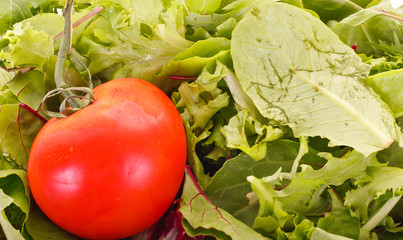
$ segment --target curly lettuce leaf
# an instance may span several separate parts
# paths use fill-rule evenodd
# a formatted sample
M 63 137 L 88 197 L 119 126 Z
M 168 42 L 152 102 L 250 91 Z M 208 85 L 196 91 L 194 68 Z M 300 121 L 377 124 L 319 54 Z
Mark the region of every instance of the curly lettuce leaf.
M 170 83 L 164 86 L 165 82 L 158 81 L 157 75 L 167 63 L 171 60 L 179 53 L 190 47 L 193 43 L 185 38 L 183 19 L 182 14 L 183 10 L 180 2 L 176 0 L 168 1 L 136 1 L 136 3 L 129 1 L 112 1 L 95 1 L 94 6 L 101 6 L 105 9 L 85 27 L 81 35 L 73 40 L 73 45 L 79 54 L 88 61 L 87 67 L 93 75 L 95 74 L 103 81 L 123 77 L 134 77 L 149 81 L 169 92 L 173 88 Z
M 387 192 L 388 190 L 392 191 L 394 195 L 403 195 L 403 169 L 401 168 L 385 166 L 370 166 L 365 171 L 366 175 L 364 178 L 356 182 L 357 188 L 346 193 L 345 204 L 351 208 L 357 216 L 364 221 L 368 220 L 368 207 L 371 202 Z
M 264 0 L 239 0 L 237 1 L 232 1 L 231 3 L 227 3 L 223 4 L 223 8 L 219 11 L 208 14 L 202 14 L 195 12 L 189 12 L 187 16 L 184 17 L 185 24 L 195 31 L 202 29 L 212 35 L 216 34 L 220 29 L 226 26 L 223 25 L 226 21 L 227 27 L 233 26 L 226 30 L 227 32 L 231 32 L 234 25 L 229 22 L 235 23 L 239 21 L 245 14 L 257 4 Z M 230 38 L 230 34 L 226 36 Z
M 224 91 L 217 86 L 226 73 L 226 68 L 221 64 L 217 64 L 217 67 L 210 73 L 207 69 L 204 69 L 197 79 L 191 83 L 184 82 L 179 86 L 178 91 L 172 94 L 172 99 L 181 116 L 185 126 L 187 138 L 188 161 L 194 172 L 199 184 L 203 187 L 209 182 L 209 178 L 204 172 L 204 168 L 196 152 L 196 147 L 197 143 L 208 138 L 211 134 L 210 130 L 214 126 L 213 116 L 222 109 L 227 107 L 230 103 L 230 97 L 227 92 Z
M 43 31 L 36 30 L 28 23 L 24 25 L 21 23 L 17 23 L 12 30 L 7 31 L 5 35 L 3 36 L 2 41 L 8 41 L 8 47 L 0 52 L 0 59 L 2 59 L 6 62 L 4 63 L 8 68 L 21 67 L 32 67 L 30 66 L 40 67 L 43 62 L 49 57 L 54 55 L 54 49 L 53 42 L 52 38 Z
M 275 140 L 281 137 L 283 133 L 281 129 L 267 125 L 261 123 L 255 119 L 245 110 L 242 110 L 236 115 L 230 119 L 228 125 L 224 126 L 222 129 L 226 142 L 226 145 L 228 149 L 234 148 L 239 149 L 257 161 L 263 159 L 266 155 L 268 149 L 267 147 L 267 143 Z
M 289 214 L 299 214 L 308 217 L 318 217 L 325 213 L 330 206 L 332 207 L 332 214 L 341 214 L 340 211 L 346 208 L 335 193 L 329 190 L 331 198 L 326 198 L 325 190 L 335 186 L 340 186 L 349 180 L 353 180 L 362 178 L 363 172 L 367 169 L 380 167 L 380 165 L 373 156 L 367 157 L 355 151 L 352 151 L 339 158 L 335 158 L 328 153 L 319 153 L 319 155 L 327 159 L 328 162 L 321 168 L 317 170 L 313 170 L 310 166 L 302 165 L 302 170 L 294 177 L 290 174 L 279 169 L 275 174 L 266 176 L 261 178 L 251 175 L 247 179 L 251 184 L 252 189 L 259 199 L 259 210 L 258 217 L 255 221 L 255 225 L 264 226 L 270 222 L 276 223 L 279 228 L 285 228 L 286 223 L 290 217 Z M 333 219 L 329 217 L 320 219 L 319 227 L 325 228 L 327 223 Z M 357 225 L 358 229 L 352 230 L 354 234 L 358 236 L 361 232 L 360 225 Z M 336 233 L 336 229 L 340 226 L 334 225 L 331 229 L 327 229 L 332 233 Z M 290 184 L 280 187 L 284 182 L 285 179 L 290 179 Z M 351 216 L 357 219 L 358 223 L 363 219 L 355 214 Z M 351 237 L 351 232 L 343 236 Z M 275 228 L 270 230 L 274 235 Z M 363 198 L 361 195 L 357 200 Z M 353 205 L 352 209 L 356 209 Z
M 327 163 L 321 168 L 317 170 L 313 170 L 310 166 L 306 166 L 304 170 L 306 173 L 305 178 L 320 179 L 324 181 L 328 185 L 340 186 L 349 179 L 354 179 L 358 177 L 365 171 L 368 166 L 378 166 L 380 165 L 374 155 L 367 157 L 353 150 L 347 153 L 340 158 L 333 157 L 330 153 L 319 153 L 319 155 L 327 160 Z
M 378 96 L 363 85 L 359 79 L 366 77 L 369 71 L 369 66 L 363 63 L 351 48 L 342 43 L 334 33 L 318 19 L 306 12 L 291 5 L 270 2 L 257 6 L 241 21 L 236 26 L 233 33 L 231 53 L 233 57 L 235 71 L 241 83 L 244 90 L 251 98 L 264 117 L 275 120 L 290 127 L 296 137 L 305 136 L 321 136 L 329 139 L 331 145 L 346 145 L 354 148 L 367 156 L 372 153 L 388 147 L 395 140 L 400 140 L 401 133 L 387 105 Z M 315 34 L 306 34 L 311 32 Z

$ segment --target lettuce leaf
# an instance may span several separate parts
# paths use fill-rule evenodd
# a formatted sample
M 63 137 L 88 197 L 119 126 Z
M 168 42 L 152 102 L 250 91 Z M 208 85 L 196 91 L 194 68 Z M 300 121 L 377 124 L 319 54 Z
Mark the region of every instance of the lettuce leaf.
M 0 224 L 6 239 L 11 239 L 22 240 L 27 238 L 28 236 L 25 230 L 25 226 L 30 210 L 30 193 L 26 171 L 19 169 L 8 169 L 6 170 L 0 170 L 0 208 L 1 212 L 0 217 Z
M 227 107 L 230 103 L 230 97 L 228 93 L 219 88 L 218 85 L 227 72 L 225 66 L 218 63 L 211 74 L 206 67 L 196 80 L 191 83 L 184 82 L 179 86 L 178 91 L 172 94 L 172 99 L 181 116 L 185 126 L 187 137 L 188 161 L 194 172 L 195 176 L 202 188 L 208 183 L 210 178 L 206 176 L 204 168 L 196 152 L 196 145 L 203 140 L 207 139 L 211 134 L 210 130 L 213 126 L 213 116 L 222 109 Z
M 2 41 L 8 41 L 8 48 L 5 52 L 3 49 L 0 53 L 0 59 L 6 60 L 5 64 L 8 68 L 21 67 L 32 67 L 30 66 L 40 67 L 43 62 L 49 57 L 54 55 L 53 40 L 44 31 L 40 31 L 33 29 L 29 22 L 26 24 L 18 23 L 14 26 L 13 30 L 9 30 L 3 37 Z
M 371 44 L 371 42 L 377 44 L 381 41 L 389 44 L 395 42 L 395 34 L 396 34 L 401 43 L 403 39 L 402 29 L 403 31 L 403 24 L 402 20 L 403 14 L 403 6 L 396 9 L 392 7 L 390 0 L 383 0 L 382 2 L 376 5 L 357 12 L 345 18 L 332 28 L 335 31 L 342 41 L 350 46 L 357 45 L 356 53 L 362 53 L 368 56 L 375 55 L 380 56 L 384 55 L 382 50 Z
M 0 0 L 0 5 L 3 6 L 0 10 L 0 35 L 4 34 L 7 30 L 11 29 L 14 23 L 20 22 L 22 20 L 28 18 L 32 16 L 32 13 L 30 7 L 30 3 L 32 1 L 23 0 L 10 1 L 6 0 L 2 0 L 1 2 Z
M 298 153 L 299 143 L 294 141 L 283 139 L 279 139 L 274 141 L 266 143 L 268 151 L 266 157 L 257 162 L 247 155 L 243 153 L 226 161 L 220 169 L 212 178 L 206 187 L 204 191 L 211 201 L 219 207 L 224 209 L 230 213 L 235 217 L 250 226 L 252 226 L 258 211 L 258 200 L 248 195 L 252 190 L 250 184 L 247 180 L 248 176 L 252 175 L 259 178 L 273 174 L 281 167 L 286 172 L 290 171 L 294 160 Z M 308 153 L 302 158 L 302 163 L 315 165 L 324 164 L 325 160 L 318 156 L 316 150 L 310 149 Z
M 288 125 L 293 131 L 295 137 L 304 136 L 319 136 L 328 138 L 331 145 L 347 145 L 368 156 L 372 153 L 388 147 L 395 140 L 400 141 L 401 133 L 388 106 L 380 100 L 378 96 L 363 85 L 359 80 L 366 77 L 369 71 L 369 66 L 363 63 L 350 47 L 343 44 L 331 30 L 319 20 L 301 9 L 285 4 L 268 2 L 257 6 L 242 20 L 238 23 L 233 32 L 231 53 L 233 57 L 235 71 L 241 83 L 244 90 L 251 98 L 264 117 L 276 120 L 283 125 Z M 306 34 L 311 31 L 315 34 Z M 374 111 L 379 113 L 374 116 Z
M 399 117 L 403 116 L 403 81 L 401 81 L 403 74 L 403 69 L 399 69 L 397 70 L 393 70 L 373 75 L 363 80 L 364 83 L 372 88 L 376 93 L 380 95 L 381 99 L 388 104 L 392 111 L 395 118 L 399 118 Z
M 365 177 L 355 183 L 357 185 L 357 189 L 354 189 L 346 193 L 345 204 L 353 210 L 355 214 L 365 221 L 368 220 L 368 207 L 371 202 L 387 192 L 389 190 L 393 191 L 393 195 L 402 195 L 403 183 L 403 169 L 401 168 L 385 166 L 371 166 L 367 168 Z
M 231 149 L 232 148 L 236 148 L 247 154 L 251 157 L 257 161 L 262 159 L 266 156 L 267 150 L 267 142 L 273 141 L 281 137 L 283 134 L 282 130 L 278 128 L 274 128 L 269 125 L 265 125 L 254 119 L 246 110 L 242 110 L 236 115 L 230 119 L 228 125 L 224 126 L 222 129 L 226 142 L 226 147 Z
M 3 100 L 0 104 L 0 152 L 7 154 L 14 163 L 25 169 L 26 169 L 29 155 L 30 148 L 36 135 L 46 120 L 38 112 L 45 93 L 43 83 L 43 75 L 37 71 L 30 71 L 24 74 L 20 73 L 16 74 L 9 73 L 3 69 L 0 69 L 0 85 L 3 90 L 0 95 Z
M 186 230 L 190 236 L 203 235 L 210 235 L 216 237 L 216 239 L 231 239 L 235 240 L 254 239 L 265 239 L 265 238 L 235 218 L 230 214 L 224 210 L 214 205 L 204 194 L 198 186 L 189 168 L 187 168 L 185 172 L 185 181 L 179 210 L 182 214 L 184 219 L 182 221 Z
M 311 0 L 300 0 L 301 4 L 304 7 L 312 10 L 318 14 L 323 22 L 327 22 L 331 20 L 339 21 L 352 14 L 356 12 L 361 10 L 370 4 L 374 0 L 329 0 L 325 1 Z

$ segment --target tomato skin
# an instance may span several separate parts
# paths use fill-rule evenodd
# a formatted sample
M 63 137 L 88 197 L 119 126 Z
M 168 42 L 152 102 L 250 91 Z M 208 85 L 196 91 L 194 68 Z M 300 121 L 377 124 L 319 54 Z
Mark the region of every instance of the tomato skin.
M 87 239 L 117 239 L 131 236 L 148 228 L 162 216 L 175 198 L 182 181 L 186 159 L 186 138 L 181 118 L 172 102 L 161 90 L 149 83 L 138 79 L 124 78 L 112 80 L 94 89 L 94 103 L 68 117 L 61 119 L 52 119 L 41 129 L 32 146 L 28 166 L 28 178 L 32 194 L 37 204 L 52 221 L 62 228 L 74 234 Z

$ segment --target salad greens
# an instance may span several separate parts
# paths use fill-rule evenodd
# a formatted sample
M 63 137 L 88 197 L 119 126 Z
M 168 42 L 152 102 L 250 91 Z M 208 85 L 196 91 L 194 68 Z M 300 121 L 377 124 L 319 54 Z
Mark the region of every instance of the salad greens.
M 72 51 L 66 64 L 66 76 L 72 86 L 88 86 L 90 78 L 96 85 L 120 77 L 135 77 L 149 81 L 164 90 L 171 98 L 182 117 L 187 137 L 188 162 L 183 187 L 176 201 L 159 222 L 133 239 L 353 239 L 403 239 L 403 141 L 402 137 L 403 117 L 403 6 L 397 7 L 388 0 L 211 0 L 207 1 L 191 0 L 77 0 L 74 6 Z M 56 111 L 62 99 L 54 97 L 42 101 L 46 93 L 55 88 L 54 75 L 64 20 L 60 14 L 65 2 L 57 0 L 13 0 L 0 3 L 0 52 L 0 239 L 78 239 L 53 224 L 38 208 L 30 196 L 26 169 L 30 147 L 36 135 L 48 118 L 41 107 Z

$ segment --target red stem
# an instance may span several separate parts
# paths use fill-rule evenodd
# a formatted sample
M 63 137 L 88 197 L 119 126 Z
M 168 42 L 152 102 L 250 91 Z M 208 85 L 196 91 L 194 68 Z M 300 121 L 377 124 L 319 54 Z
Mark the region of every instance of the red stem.
M 335 195 L 336 195 L 338 199 L 344 203 L 344 200 L 338 193 L 335 189 L 331 188 L 331 189 Z
M 238 235 L 240 235 L 239 234 L 232 224 L 224 217 L 220 210 L 205 194 L 202 190 L 197 181 L 195 177 L 192 172 L 191 167 L 188 165 L 186 165 L 185 171 L 188 173 L 192 181 L 196 187 L 199 192 L 196 196 L 192 198 L 190 202 L 190 206 L 192 207 L 192 202 L 197 196 L 202 195 L 214 208 L 206 211 L 216 210 L 222 219 L 229 225 L 230 225 L 234 232 Z M 202 219 L 204 218 L 204 214 L 203 212 Z
M 95 9 L 87 15 L 80 19 L 76 22 L 73 24 L 73 28 L 76 27 L 88 19 L 100 12 L 104 9 L 103 7 L 99 7 Z M 62 32 L 60 33 L 53 38 L 53 41 L 55 41 L 60 38 L 60 37 L 64 35 L 64 32 Z
M 403 18 L 399 16 L 392 13 L 386 12 L 385 10 L 381 9 L 382 10 L 378 10 L 382 15 L 392 18 L 401 22 L 403 22 Z
M 37 112 L 39 111 L 36 111 L 24 103 L 19 103 L 19 106 L 27 110 L 33 114 L 38 118 L 45 123 L 47 122 L 47 119 L 42 116 Z
M 192 80 L 197 78 L 197 76 L 170 76 L 169 78 L 173 80 Z

